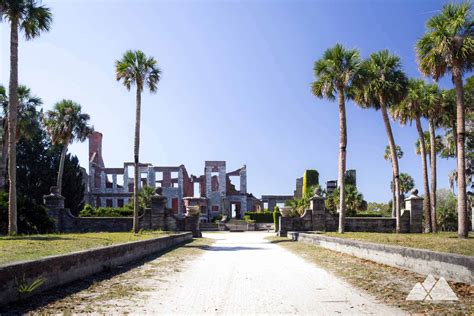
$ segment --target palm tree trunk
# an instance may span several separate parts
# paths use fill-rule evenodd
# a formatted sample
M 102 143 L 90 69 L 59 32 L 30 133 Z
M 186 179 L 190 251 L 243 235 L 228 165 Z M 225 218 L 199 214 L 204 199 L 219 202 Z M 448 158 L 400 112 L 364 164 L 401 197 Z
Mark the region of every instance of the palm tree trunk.
M 395 180 L 393 176 L 392 179 L 392 184 L 391 188 L 392 192 L 392 217 L 396 217 L 395 204 L 396 199 L 395 198 L 395 188 L 394 190 Z
M 0 163 L 0 192 L 5 192 L 6 190 L 6 182 L 7 184 L 6 178 L 8 173 L 7 173 L 8 151 L 8 124 L 7 122 L 8 118 L 3 119 L 3 131 L 4 131 L 2 139 L 2 157 Z
M 340 123 L 340 147 L 339 152 L 338 175 L 338 181 L 340 190 L 339 205 L 339 227 L 338 229 L 339 233 L 344 233 L 345 229 L 345 216 L 346 212 L 345 197 L 345 184 L 346 162 L 347 133 L 346 118 L 346 113 L 344 97 L 344 93 L 342 89 L 339 89 L 338 91 Z
M 467 213 L 466 179 L 465 170 L 465 128 L 464 113 L 465 109 L 464 104 L 464 95 L 462 78 L 462 74 L 459 67 L 455 66 L 452 71 L 453 77 L 453 81 L 455 85 L 456 95 L 457 141 L 457 165 L 458 203 L 458 236 L 461 238 L 468 238 L 468 227 L 467 222 L 468 218 Z
M 389 143 L 389 148 L 390 148 L 394 182 L 395 196 L 395 206 L 396 228 L 396 232 L 399 233 L 400 231 L 400 196 L 399 173 L 398 158 L 396 152 L 396 147 L 391 127 L 387 111 L 386 105 L 384 102 L 383 98 L 380 98 L 381 111 L 387 134 Z
M 11 21 L 10 57 L 10 76 L 9 93 L 8 116 L 8 131 L 9 135 L 8 140 L 8 149 L 9 157 L 8 161 L 9 183 L 9 219 L 8 234 L 13 235 L 17 234 L 17 207 L 16 184 L 16 130 L 18 106 L 18 97 L 17 93 L 18 81 L 18 17 L 12 16 Z
M 138 214 L 139 210 L 139 203 L 138 199 L 139 185 L 140 178 L 139 177 L 139 156 L 140 134 L 141 107 L 141 93 L 140 84 L 137 83 L 136 100 L 136 116 L 135 127 L 134 150 L 134 203 L 133 226 L 133 230 L 135 234 L 139 232 Z
M 62 191 L 62 180 L 63 176 L 65 159 L 68 148 L 69 140 L 68 138 L 63 146 L 61 154 L 59 168 L 57 180 L 57 186 L 59 195 L 61 195 Z
M 424 232 L 429 233 L 432 227 L 431 223 L 430 208 L 430 191 L 429 187 L 428 174 L 427 159 L 424 134 L 419 116 L 416 119 L 416 128 L 417 128 L 420 145 L 420 152 L 422 163 L 423 180 L 424 192 L 423 209 L 424 225 Z
M 431 195 L 430 199 L 431 203 L 431 224 L 432 232 L 437 233 L 436 209 L 437 203 L 436 197 L 437 183 L 436 179 L 437 175 L 436 164 L 436 140 L 434 123 L 433 119 L 429 119 L 429 124 L 430 146 L 430 158 L 431 190 Z

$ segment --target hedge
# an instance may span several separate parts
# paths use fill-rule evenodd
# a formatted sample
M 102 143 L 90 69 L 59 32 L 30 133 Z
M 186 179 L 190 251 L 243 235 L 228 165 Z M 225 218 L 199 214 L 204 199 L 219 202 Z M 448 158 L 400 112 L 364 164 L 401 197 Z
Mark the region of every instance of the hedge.
M 253 220 L 257 223 L 272 223 L 273 221 L 273 214 L 269 212 L 260 213 L 254 212 L 245 212 L 244 215 L 244 219 Z
M 79 217 L 132 217 L 133 215 L 133 209 L 127 208 L 128 207 L 119 208 L 103 207 L 95 208 L 88 204 L 87 204 L 79 214 Z
M 281 217 L 281 214 L 278 208 L 276 208 L 273 213 L 272 215 L 275 229 L 276 232 L 280 231 L 279 230 L 279 217 Z

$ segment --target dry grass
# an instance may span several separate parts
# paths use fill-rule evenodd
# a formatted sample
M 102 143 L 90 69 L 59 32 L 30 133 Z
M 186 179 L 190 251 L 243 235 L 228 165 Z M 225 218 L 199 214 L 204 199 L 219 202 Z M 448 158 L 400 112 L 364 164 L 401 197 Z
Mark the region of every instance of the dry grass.
M 200 238 L 165 253 L 152 256 L 130 265 L 117 268 L 72 283 L 68 286 L 49 291 L 23 302 L 8 306 L 0 307 L 0 314 L 7 312 L 14 314 L 29 314 L 33 315 L 66 314 L 66 315 L 88 313 L 113 314 L 120 310 L 120 314 L 137 313 L 137 307 L 148 298 L 148 292 L 156 291 L 156 286 L 168 282 L 173 273 L 184 270 L 185 264 L 194 257 L 200 255 L 213 241 L 212 239 Z
M 404 234 L 382 233 L 349 232 L 342 234 L 330 232 L 323 235 L 334 237 L 355 239 L 365 241 L 384 244 L 424 249 L 441 252 L 453 253 L 465 255 L 474 256 L 474 235 L 467 239 L 462 239 L 458 238 L 456 233 L 452 232 L 441 232 L 434 234 Z
M 455 303 L 440 303 L 412 302 L 404 300 L 414 285 L 418 282 L 423 282 L 424 276 L 411 272 L 380 264 L 348 255 L 332 251 L 313 245 L 306 244 L 301 242 L 294 242 L 286 238 L 271 237 L 271 242 L 277 243 L 281 246 L 297 254 L 341 278 L 354 286 L 367 292 L 386 304 L 396 306 L 410 313 L 447 314 L 454 314 L 465 315 L 474 314 L 474 286 L 458 283 L 448 282 L 459 298 L 459 301 Z
M 111 245 L 160 237 L 165 236 L 165 233 L 158 231 L 145 231 L 138 234 L 134 234 L 130 232 L 112 233 L 93 233 L 71 234 L 56 234 L 30 235 L 10 237 L 0 237 L 0 265 L 20 261 L 38 259 L 43 257 L 68 253 L 81 250 L 106 246 Z

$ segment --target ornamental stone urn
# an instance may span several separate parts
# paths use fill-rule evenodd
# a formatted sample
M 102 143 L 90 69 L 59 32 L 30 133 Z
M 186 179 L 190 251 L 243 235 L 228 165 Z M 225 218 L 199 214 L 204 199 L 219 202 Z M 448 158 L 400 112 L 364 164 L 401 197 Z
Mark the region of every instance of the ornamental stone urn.
M 186 209 L 186 216 L 199 216 L 200 214 L 200 209 L 199 205 L 193 205 L 191 206 L 187 206 Z
M 290 217 L 290 215 L 291 209 L 288 207 L 282 207 L 281 209 L 280 207 L 280 212 L 282 217 Z

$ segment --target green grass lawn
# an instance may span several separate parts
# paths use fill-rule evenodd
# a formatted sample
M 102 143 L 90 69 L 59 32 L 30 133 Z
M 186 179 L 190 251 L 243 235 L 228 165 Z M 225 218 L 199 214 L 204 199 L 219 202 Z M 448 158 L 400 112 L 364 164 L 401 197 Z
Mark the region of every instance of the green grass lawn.
M 130 232 L 118 233 L 90 233 L 30 235 L 10 237 L 0 237 L 0 265 L 13 262 L 19 261 L 36 259 L 47 256 L 57 255 L 87 249 L 101 247 L 111 245 L 154 238 L 167 235 L 160 231 L 147 231 L 136 235 Z
M 453 253 L 474 256 L 474 233 L 467 239 L 458 239 L 456 232 L 442 232 L 435 234 L 404 234 L 382 233 L 372 233 L 350 232 L 339 234 L 334 232 L 331 232 L 323 234 L 328 236 L 361 240 L 370 242 L 394 245 L 414 248 L 418 248 L 441 252 Z

